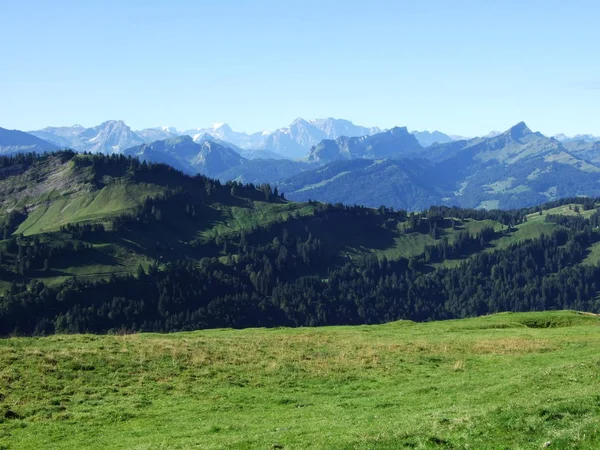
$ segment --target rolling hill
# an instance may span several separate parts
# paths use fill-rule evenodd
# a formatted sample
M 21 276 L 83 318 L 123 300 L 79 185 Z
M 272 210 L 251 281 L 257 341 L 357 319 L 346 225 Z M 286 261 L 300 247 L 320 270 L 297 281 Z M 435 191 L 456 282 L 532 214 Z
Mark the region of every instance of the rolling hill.
M 225 183 L 200 175 L 189 176 L 166 165 L 148 163 L 123 155 L 84 155 L 66 151 L 38 157 L 29 154 L 0 158 L 0 293 L 0 334 L 38 335 L 67 332 L 172 331 L 219 327 L 330 325 L 378 323 L 402 319 L 423 320 L 459 318 L 496 312 L 570 308 L 598 312 L 597 282 L 600 242 L 598 200 L 586 198 L 565 199 L 526 209 L 488 211 L 434 206 L 416 214 L 381 206 L 377 209 L 314 202 L 298 203 L 287 201 L 275 187 L 264 184 Z M 421 166 L 391 167 L 409 179 L 431 165 L 424 161 Z M 338 161 L 338 164 L 372 164 L 370 160 Z M 416 195 L 433 195 L 424 185 Z

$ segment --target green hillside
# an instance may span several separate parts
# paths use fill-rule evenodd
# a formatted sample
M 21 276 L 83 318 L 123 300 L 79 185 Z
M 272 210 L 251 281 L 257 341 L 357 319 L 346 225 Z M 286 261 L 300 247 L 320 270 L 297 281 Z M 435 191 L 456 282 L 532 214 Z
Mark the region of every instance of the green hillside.
M 343 325 L 386 322 L 404 319 L 419 321 L 460 318 L 504 311 L 572 309 L 600 312 L 597 280 L 600 275 L 600 216 L 597 199 L 577 198 L 565 199 L 533 208 L 507 211 L 433 207 L 418 213 L 382 207 L 376 209 L 315 202 L 291 203 L 272 186 L 221 182 L 199 175 L 191 177 L 165 165 L 144 163 L 130 157 L 62 152 L 43 156 L 21 155 L 0 160 L 0 335 L 42 335 L 67 332 L 174 331 L 227 327 Z
M 144 334 L 117 336 L 61 335 L 39 339 L 13 338 L 0 341 L 0 444 L 1 448 L 73 449 L 95 448 L 330 449 L 465 448 L 596 448 L 600 447 L 598 391 L 600 387 L 597 349 L 600 344 L 600 321 L 596 316 L 567 312 L 501 314 L 474 319 L 417 324 L 407 321 L 371 326 L 283 329 L 216 330 L 169 334 Z
M 12 235 L 18 239 L 36 237 L 43 242 L 61 245 L 74 237 L 63 229 L 68 225 L 84 225 L 101 224 L 110 232 L 115 220 L 137 212 L 148 198 L 155 199 L 173 196 L 173 191 L 190 182 L 190 178 L 166 168 L 167 175 L 157 168 L 144 170 L 137 160 L 135 168 L 130 167 L 133 160 L 126 158 L 104 161 L 103 157 L 62 153 L 11 165 L 11 176 L 0 178 L 0 225 L 8 223 L 12 214 L 18 213 L 18 222 L 4 228 L 5 240 Z M 49 272 L 34 271 L 29 273 L 29 277 L 53 286 L 73 276 L 89 279 L 106 279 L 112 274 L 133 274 L 141 263 L 145 268 L 158 257 L 153 248 L 157 241 L 166 241 L 179 250 L 184 247 L 183 236 L 188 242 L 194 239 L 213 239 L 220 234 L 237 233 L 288 218 L 295 213 L 302 215 L 309 214 L 314 208 L 303 204 L 257 201 L 266 197 L 254 188 L 250 196 L 246 196 L 242 187 L 239 196 L 230 195 L 229 185 L 225 194 L 204 201 L 200 218 L 192 223 L 188 220 L 178 221 L 174 227 L 147 227 L 134 235 L 126 230 L 120 233 L 103 233 L 102 238 L 76 239 L 83 245 L 92 245 L 83 258 L 65 258 Z M 204 178 L 200 176 L 202 195 L 206 197 Z M 0 283 L 0 292 L 7 288 Z

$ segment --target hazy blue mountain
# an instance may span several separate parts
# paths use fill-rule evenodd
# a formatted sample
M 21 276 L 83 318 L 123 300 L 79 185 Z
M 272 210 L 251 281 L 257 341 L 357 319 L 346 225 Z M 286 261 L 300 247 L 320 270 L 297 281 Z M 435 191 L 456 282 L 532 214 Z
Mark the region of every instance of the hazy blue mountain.
M 435 143 L 444 143 L 451 142 L 459 139 L 455 139 L 448 135 L 438 131 L 437 130 L 432 132 L 426 131 L 416 131 L 410 131 L 416 138 L 421 146 L 427 147 Z
M 279 184 L 279 188 L 289 199 L 304 201 L 310 199 L 334 203 L 358 204 L 376 207 L 383 205 L 410 210 L 419 210 L 433 204 L 440 204 L 447 189 L 442 189 L 430 178 L 433 168 L 427 161 L 402 159 L 398 160 L 385 159 L 376 161 L 364 159 L 334 161 L 321 168 L 303 172 L 288 179 Z
M 145 142 L 141 138 L 134 133 L 123 121 L 112 120 L 103 123 L 95 127 L 89 128 L 78 135 L 80 142 L 79 148 L 75 149 L 81 151 L 86 150 L 91 152 L 112 153 L 120 153 L 127 148 Z
M 172 127 L 155 127 L 135 131 L 135 134 L 146 142 L 154 142 L 160 140 L 171 139 L 181 135 L 176 128 Z
M 424 152 L 423 148 L 418 142 L 415 136 L 407 131 L 406 127 L 395 127 L 390 130 L 369 136 L 355 137 L 341 137 L 334 140 L 324 140 L 310 150 L 307 159 L 311 162 L 328 163 L 333 161 L 342 160 L 356 159 L 360 158 L 371 159 L 415 157 L 422 157 Z
M 567 196 L 586 195 L 600 195 L 600 143 L 583 139 L 560 141 L 532 131 L 522 122 L 506 131 L 472 139 L 453 140 L 449 135 L 443 135 L 451 141 L 433 143 L 425 147 L 419 143 L 417 136 L 400 127 L 373 134 L 376 129 L 355 126 L 350 122 L 338 119 L 297 120 L 288 127 L 269 133 L 248 134 L 235 132 L 226 124 L 217 124 L 207 129 L 199 130 L 192 136 L 177 136 L 177 130 L 166 128 L 148 129 L 135 133 L 121 121 L 110 121 L 88 129 L 79 126 L 48 128 L 35 132 L 37 137 L 50 136 L 53 144 L 82 151 L 122 152 L 149 161 L 166 163 L 189 173 L 200 173 L 226 180 L 276 184 L 292 198 L 378 205 L 415 209 L 438 203 L 468 207 L 519 207 Z M 308 153 L 305 162 L 281 159 L 282 153 L 294 158 Z M 435 134 L 421 135 L 422 142 L 427 143 L 426 138 L 438 139 Z M 170 136 L 148 143 L 142 142 L 153 137 Z M 346 132 L 362 134 L 357 136 L 337 136 Z M 320 138 L 306 153 L 305 146 Z M 334 140 L 322 136 L 336 136 Z
M 240 154 L 244 157 L 251 160 L 260 159 L 264 160 L 269 159 L 282 160 L 287 159 L 282 155 L 273 151 L 268 150 L 256 149 L 240 149 Z
M 366 127 L 358 126 L 347 120 L 329 118 L 325 119 L 307 120 L 298 118 L 289 127 L 281 128 L 271 132 L 266 131 L 249 134 L 235 131 L 226 123 L 215 123 L 209 127 L 186 130 L 181 132 L 173 127 L 158 127 L 132 131 L 123 121 L 108 121 L 96 127 L 87 128 L 77 125 L 70 127 L 47 127 L 30 133 L 60 147 L 67 147 L 79 151 L 85 151 L 109 153 L 119 153 L 128 148 L 146 143 L 175 138 L 182 135 L 189 135 L 198 143 L 208 136 L 223 142 L 229 143 L 244 152 L 249 159 L 268 158 L 286 158 L 295 159 L 305 157 L 309 149 L 324 139 L 333 139 L 343 136 L 364 136 L 380 131 L 377 127 Z
M 211 138 L 205 138 L 200 142 L 196 142 L 189 136 L 185 135 L 170 139 L 163 140 L 126 149 L 123 154 L 137 157 L 145 161 L 166 163 L 187 173 L 200 173 L 211 176 L 215 176 L 233 167 L 243 164 L 248 161 L 228 145 L 224 145 Z
M 128 156 L 133 156 L 145 161 L 159 163 L 165 163 L 174 167 L 187 173 L 197 173 L 197 170 L 192 166 L 191 161 L 197 156 L 200 151 L 200 145 L 193 142 L 192 138 L 188 136 L 180 136 L 171 139 L 161 140 L 126 149 L 123 153 Z
M 355 125 L 351 122 L 343 119 L 337 119 L 329 118 L 325 119 L 307 120 L 300 118 L 296 118 L 289 127 L 276 130 L 266 136 L 261 148 L 271 150 L 290 158 L 295 159 L 302 158 L 306 156 L 310 148 L 316 145 L 324 139 L 336 139 L 342 136 L 351 137 L 364 136 L 379 132 L 379 128 L 375 127 L 370 128 Z
M 283 159 L 254 159 L 229 169 L 218 174 L 218 178 L 224 181 L 233 180 L 245 183 L 253 183 L 257 184 L 264 183 L 277 184 L 281 181 L 303 172 L 314 169 L 317 166 L 306 162 Z
M 276 153 L 268 150 L 254 149 L 247 149 L 241 148 L 237 146 L 232 143 L 216 138 L 209 134 L 205 134 L 195 138 L 193 142 L 200 143 L 207 141 L 215 142 L 225 147 L 229 148 L 239 154 L 245 158 L 250 160 L 257 159 L 285 159 L 283 156 Z
M 580 140 L 576 141 L 565 141 L 561 143 L 569 152 L 578 157 L 594 164 L 600 164 L 600 141 L 589 141 Z
M 522 122 L 492 138 L 479 138 L 432 145 L 424 149 L 398 146 L 392 138 L 380 139 L 387 133 L 351 140 L 324 141 L 310 153 L 319 156 L 312 159 L 326 164 L 321 167 L 303 172 L 280 182 L 280 187 L 290 198 L 301 199 L 313 198 L 334 202 L 361 203 L 373 206 L 381 203 L 398 208 L 418 209 L 427 204 L 443 204 L 487 208 L 508 208 L 524 206 L 561 197 L 583 195 L 600 195 L 600 168 L 589 159 L 590 154 L 598 155 L 598 148 L 589 143 L 586 156 L 569 150 L 556 140 L 533 132 Z M 425 163 L 414 158 L 427 158 Z
M 454 186 L 453 191 L 446 199 L 448 202 L 476 207 L 514 207 L 532 204 L 541 200 L 550 200 L 560 197 L 582 195 L 594 195 L 599 192 L 600 168 L 571 153 L 556 140 L 531 131 L 525 123 L 521 122 L 505 132 L 490 138 L 480 138 L 429 147 L 428 158 L 435 163 L 436 180 Z
M 110 154 L 115 153 L 120 153 L 127 148 L 144 143 L 144 139 L 135 134 L 123 121 L 111 120 L 91 128 L 84 128 L 79 125 L 71 127 L 50 127 L 40 130 L 31 132 L 31 134 L 48 141 L 60 147 L 67 147 L 77 151 L 98 152 Z
M 150 162 L 165 163 L 185 172 L 192 174 L 200 173 L 225 180 L 234 180 L 246 182 L 260 183 L 267 182 L 274 183 L 315 166 L 307 163 L 292 161 L 286 159 L 262 158 L 271 152 L 260 150 L 243 150 L 232 144 L 205 134 L 195 141 L 191 136 L 185 135 L 169 139 L 157 141 L 130 148 L 124 151 L 124 154 L 137 157 Z M 251 158 L 247 158 L 242 154 L 250 154 Z
M 309 120 L 298 118 L 287 127 L 277 129 L 273 131 L 266 131 L 249 134 L 235 131 L 226 123 L 218 123 L 206 128 L 202 128 L 187 130 L 181 133 L 192 136 L 197 142 L 205 136 L 210 136 L 223 141 L 228 142 L 243 150 L 259 150 L 269 152 L 260 154 L 261 158 L 266 156 L 271 157 L 278 156 L 293 159 L 297 159 L 305 157 L 309 149 L 324 139 L 335 139 L 341 136 L 362 136 L 380 132 L 379 128 L 358 126 L 347 120 L 330 118 Z M 253 152 L 247 156 L 255 157 Z
M 143 144 L 140 146 L 129 148 L 124 151 L 124 155 L 135 157 L 143 161 L 166 164 L 188 174 L 194 174 L 199 173 L 191 166 L 190 162 L 179 156 L 165 149 L 165 141 L 156 141 L 155 143 Z
M 580 141 L 589 143 L 600 142 L 600 136 L 594 136 L 590 134 L 580 134 L 573 136 L 568 136 L 564 134 L 559 134 L 554 136 L 555 139 L 561 142 L 565 143 L 574 142 L 578 142 Z
M 72 143 L 76 141 L 76 136 L 83 132 L 86 129 L 80 125 L 74 125 L 69 127 L 48 127 L 41 130 L 31 131 L 29 133 L 51 143 L 52 143 L 61 148 L 74 148 Z
M 50 152 L 58 149 L 58 146 L 55 145 L 28 133 L 16 130 L 8 130 L 0 127 L 0 155 L 7 155 L 16 153 L 33 152 L 42 153 L 47 151 Z
M 458 135 L 451 134 L 453 135 L 449 135 L 453 142 L 454 141 L 467 140 L 472 139 L 469 137 Z
M 307 122 L 324 133 L 328 139 L 335 139 L 342 136 L 353 137 L 364 136 L 378 133 L 382 130 L 377 127 L 367 127 L 355 125 L 350 121 L 343 119 L 328 118 L 324 119 L 314 119 Z
M 497 136 L 503 133 L 500 131 L 494 130 L 483 136 L 481 137 L 484 138 L 492 138 Z
M 219 174 L 233 167 L 246 163 L 248 160 L 242 157 L 241 155 L 230 148 L 215 142 L 207 140 L 199 144 L 201 148 L 198 154 L 191 161 L 192 166 L 200 173 L 210 176 L 218 177 Z
M 264 138 L 263 133 L 257 133 L 249 134 L 242 132 L 236 132 L 227 123 L 216 123 L 207 128 L 202 128 L 186 130 L 182 134 L 190 135 L 197 143 L 207 136 L 214 138 L 220 141 L 227 142 L 239 148 L 247 149 L 252 148 L 259 148 Z

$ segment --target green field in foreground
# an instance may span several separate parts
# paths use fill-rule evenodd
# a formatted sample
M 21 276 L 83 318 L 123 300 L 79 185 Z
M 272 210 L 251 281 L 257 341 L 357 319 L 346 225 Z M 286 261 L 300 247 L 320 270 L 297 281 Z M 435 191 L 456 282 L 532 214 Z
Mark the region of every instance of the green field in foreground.
M 467 320 L 426 323 L 401 322 L 372 326 L 284 329 L 213 330 L 165 335 L 149 334 L 119 336 L 63 335 L 41 338 L 13 338 L 0 341 L 0 449 L 34 448 L 39 449 L 123 448 L 144 449 L 211 448 L 287 448 L 368 449 L 429 448 L 600 448 L 600 319 L 595 316 L 568 312 L 502 314 Z

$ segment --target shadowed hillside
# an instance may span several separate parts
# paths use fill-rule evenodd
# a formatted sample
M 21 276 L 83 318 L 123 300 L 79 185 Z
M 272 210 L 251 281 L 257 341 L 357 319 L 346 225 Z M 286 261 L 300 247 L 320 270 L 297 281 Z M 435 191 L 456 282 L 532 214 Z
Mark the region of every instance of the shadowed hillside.
M 63 152 L 41 156 L 23 155 L 0 159 L 1 214 L 0 269 L 0 334 L 47 334 L 56 332 L 171 331 L 218 327 L 291 326 L 376 323 L 405 319 L 421 321 L 465 317 L 495 312 L 569 308 L 598 311 L 597 286 L 600 233 L 596 199 L 566 199 L 538 207 L 507 211 L 432 207 L 418 214 L 384 207 L 375 209 L 337 204 L 288 202 L 277 189 L 265 184 L 223 183 L 200 175 L 188 176 L 166 165 L 149 164 L 123 155 L 108 156 Z

